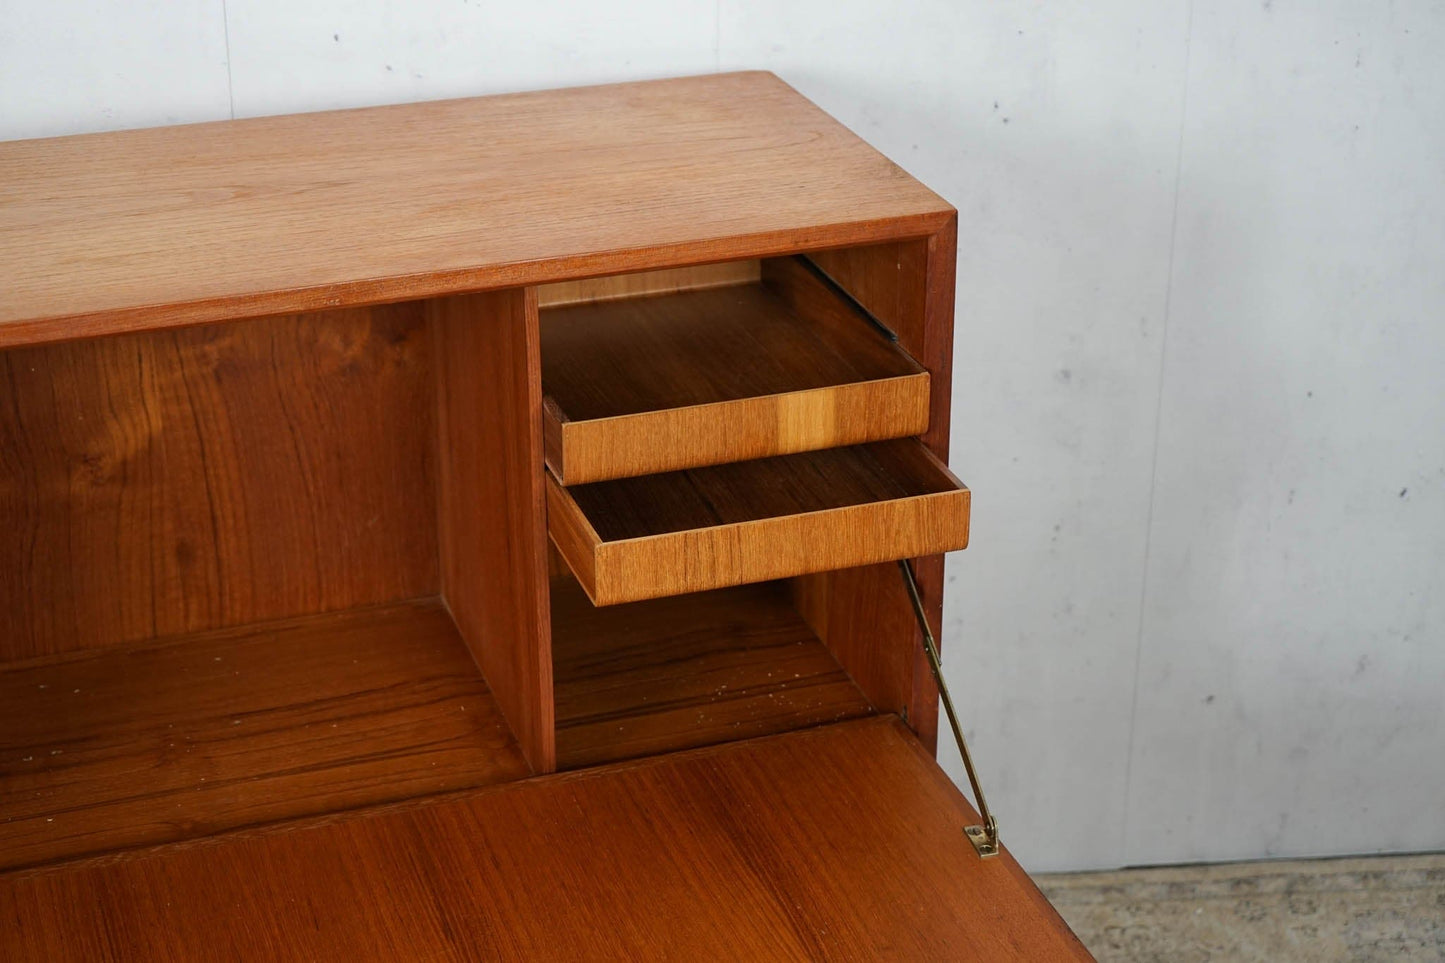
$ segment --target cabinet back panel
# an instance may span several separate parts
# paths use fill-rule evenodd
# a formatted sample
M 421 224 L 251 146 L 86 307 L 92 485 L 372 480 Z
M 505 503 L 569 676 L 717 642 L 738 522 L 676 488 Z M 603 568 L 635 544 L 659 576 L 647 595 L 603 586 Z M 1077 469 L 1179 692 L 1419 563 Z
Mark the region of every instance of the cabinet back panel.
M 438 586 L 434 484 L 434 404 L 429 335 L 420 304 L 411 303 L 105 338 L 0 352 L 0 637 L 2 661 L 432 594 Z

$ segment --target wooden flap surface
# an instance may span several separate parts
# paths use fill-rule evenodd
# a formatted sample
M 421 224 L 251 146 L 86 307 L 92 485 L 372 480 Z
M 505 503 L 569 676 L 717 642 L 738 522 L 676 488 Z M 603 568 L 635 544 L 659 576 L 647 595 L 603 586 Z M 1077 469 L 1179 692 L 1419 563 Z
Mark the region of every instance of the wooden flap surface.
M 1086 952 L 1010 856 L 980 862 L 960 829 L 977 816 L 905 726 L 885 716 L 565 775 L 542 777 L 488 790 L 265 834 L 231 836 L 209 844 L 173 846 L 117 862 L 98 862 L 0 878 L 0 957 L 10 961 L 129 958 L 192 960 L 222 955 L 242 959 L 847 959 L 1033 961 L 1088 958 Z

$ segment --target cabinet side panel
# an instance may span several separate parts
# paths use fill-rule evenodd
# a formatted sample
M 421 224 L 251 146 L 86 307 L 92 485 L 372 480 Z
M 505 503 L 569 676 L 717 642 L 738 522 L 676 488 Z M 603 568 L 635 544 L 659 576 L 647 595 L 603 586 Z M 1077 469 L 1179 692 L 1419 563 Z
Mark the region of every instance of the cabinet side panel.
M 437 587 L 430 345 L 421 306 L 415 303 L 297 315 L 0 351 L 0 662 L 435 594 Z
M 443 598 L 532 767 L 542 773 L 556 768 L 547 568 L 538 314 L 535 289 L 512 289 L 428 301 L 436 349 L 438 416 L 438 520 Z
M 921 648 L 921 638 L 896 564 L 888 563 L 798 579 L 794 592 L 799 608 L 863 691 L 880 711 L 903 712 L 928 749 L 936 748 L 938 716 L 937 691 Z M 946 463 L 949 445 L 956 233 L 956 219 L 944 230 L 920 240 L 813 253 L 812 260 L 898 335 L 900 344 L 930 373 L 930 426 L 921 440 Z M 919 588 L 936 636 L 942 628 L 943 556 L 937 555 L 914 560 Z

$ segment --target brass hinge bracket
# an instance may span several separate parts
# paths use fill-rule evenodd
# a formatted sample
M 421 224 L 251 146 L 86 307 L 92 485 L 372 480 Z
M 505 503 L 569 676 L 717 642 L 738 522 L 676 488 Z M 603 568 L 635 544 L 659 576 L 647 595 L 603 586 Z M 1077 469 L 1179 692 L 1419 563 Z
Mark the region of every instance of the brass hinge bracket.
M 942 671 L 938 647 L 927 618 L 911 565 L 908 560 L 899 560 L 899 565 L 922 635 L 922 644 L 967 774 L 980 816 L 983 821 L 981 825 L 964 826 L 964 833 L 982 860 L 999 855 L 999 836 L 997 823 L 988 807 Z

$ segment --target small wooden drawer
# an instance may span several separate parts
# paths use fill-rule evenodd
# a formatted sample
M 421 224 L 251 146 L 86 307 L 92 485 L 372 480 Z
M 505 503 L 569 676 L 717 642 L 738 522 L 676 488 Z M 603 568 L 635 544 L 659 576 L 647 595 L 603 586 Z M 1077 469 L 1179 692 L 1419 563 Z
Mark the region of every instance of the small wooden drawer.
M 704 290 L 543 308 L 540 319 L 545 453 L 548 466 L 564 486 L 922 434 L 929 421 L 929 376 L 890 336 L 803 258 L 764 261 L 757 281 Z
M 604 605 L 704 590 L 961 549 L 968 543 L 970 492 L 920 443 L 911 438 L 564 488 L 548 473 L 548 525 L 551 538 L 594 604 Z

